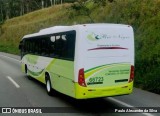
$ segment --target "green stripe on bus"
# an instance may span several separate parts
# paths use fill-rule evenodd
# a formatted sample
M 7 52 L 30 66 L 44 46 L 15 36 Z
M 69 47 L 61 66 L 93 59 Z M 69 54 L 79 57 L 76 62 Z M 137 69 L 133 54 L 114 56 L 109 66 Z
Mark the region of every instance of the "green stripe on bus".
M 115 63 L 102 65 L 96 67 L 86 70 L 85 69 L 85 73 L 86 73 L 97 68 L 99 68 L 105 66 L 118 64 L 127 64 L 127 62 L 123 62 L 125 63 Z
M 43 73 L 44 69 L 38 72 L 34 72 L 28 69 L 28 71 L 31 75 L 35 76 L 39 76 Z

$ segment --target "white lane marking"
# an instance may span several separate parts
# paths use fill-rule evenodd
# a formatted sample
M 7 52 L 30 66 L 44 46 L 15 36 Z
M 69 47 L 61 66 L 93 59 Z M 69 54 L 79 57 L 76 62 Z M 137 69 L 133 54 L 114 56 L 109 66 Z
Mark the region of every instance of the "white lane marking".
M 133 107 L 134 109 L 134 106 L 133 106 L 121 101 L 114 98 L 109 97 L 106 99 L 108 99 L 112 101 L 116 102 L 124 106 L 129 107 Z M 150 116 L 155 116 L 153 114 L 149 113 L 142 113 L 143 115 Z M 136 108 L 135 107 L 135 109 L 136 109 Z
M 17 87 L 15 88 L 20 88 L 20 87 L 11 77 L 7 76 L 7 78 Z
M 18 62 L 19 62 L 21 61 L 14 58 L 9 57 L 4 55 L 0 55 L 0 56 L 8 58 L 14 60 Z

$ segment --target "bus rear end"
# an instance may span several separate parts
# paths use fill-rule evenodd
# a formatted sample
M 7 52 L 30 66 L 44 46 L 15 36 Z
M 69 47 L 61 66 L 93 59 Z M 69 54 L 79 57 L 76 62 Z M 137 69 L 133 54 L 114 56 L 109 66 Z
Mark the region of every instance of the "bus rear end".
M 133 31 L 132 27 L 127 25 L 107 24 L 95 24 L 91 25 L 85 25 L 81 26 L 79 30 L 80 34 L 77 34 L 77 39 L 75 57 L 75 78 L 76 86 L 75 84 L 76 91 L 75 95 L 77 99 L 94 98 L 100 97 L 113 96 L 129 94 L 131 93 L 133 88 L 134 70 L 134 38 Z

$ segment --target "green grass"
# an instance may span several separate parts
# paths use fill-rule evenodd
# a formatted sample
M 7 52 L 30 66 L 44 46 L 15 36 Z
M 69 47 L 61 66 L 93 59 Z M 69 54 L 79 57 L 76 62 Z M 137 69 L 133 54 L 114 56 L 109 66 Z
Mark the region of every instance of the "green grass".
M 160 36 L 159 31 L 160 33 L 160 0 L 116 0 L 116 2 L 110 3 L 107 2 L 105 6 L 98 6 L 92 3 L 87 3 L 87 7 L 89 10 L 91 18 L 93 19 L 95 23 L 120 23 L 132 25 L 134 29 L 135 35 L 135 54 L 136 52 L 135 59 L 135 86 L 157 93 L 160 93 Z M 21 39 L 24 35 L 36 32 L 44 28 L 53 26 L 58 25 L 70 25 L 75 24 L 90 23 L 92 22 L 88 16 L 83 14 L 86 14 L 84 10 L 80 9 L 79 11 L 76 11 L 71 8 L 71 4 L 63 4 L 65 5 L 60 5 L 47 8 L 30 13 L 23 16 L 12 18 L 14 19 L 6 20 L 4 24 L 0 26 L 0 51 L 8 52 L 15 54 L 19 54 L 18 45 Z

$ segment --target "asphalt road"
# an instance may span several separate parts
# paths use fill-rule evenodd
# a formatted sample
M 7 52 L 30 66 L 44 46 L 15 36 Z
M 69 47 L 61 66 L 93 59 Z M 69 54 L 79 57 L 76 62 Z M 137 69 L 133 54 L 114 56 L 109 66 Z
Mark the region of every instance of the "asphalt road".
M 135 88 L 134 89 L 133 93 L 130 95 L 112 97 L 108 97 L 99 99 L 81 100 L 76 100 L 66 96 L 59 93 L 56 94 L 56 96 L 48 96 L 46 92 L 45 87 L 44 85 L 35 80 L 29 80 L 21 71 L 20 57 L 19 56 L 3 53 L 0 52 L 0 107 L 52 107 L 57 113 L 53 113 L 37 114 L 40 115 L 50 115 L 67 116 L 76 115 L 81 116 L 86 115 L 93 116 L 91 115 L 102 116 L 111 115 L 115 116 L 124 115 L 129 116 L 127 115 L 136 116 L 156 116 L 160 115 L 160 113 L 151 113 L 153 112 L 147 113 L 110 113 L 117 109 L 123 111 L 122 109 L 128 108 L 131 109 L 136 110 L 137 108 L 135 107 L 144 107 L 148 109 L 160 110 L 160 95 L 159 95 L 149 92 Z M 68 110 L 66 109 L 71 109 L 72 111 Z M 16 114 L 11 114 L 14 115 L 18 115 Z

